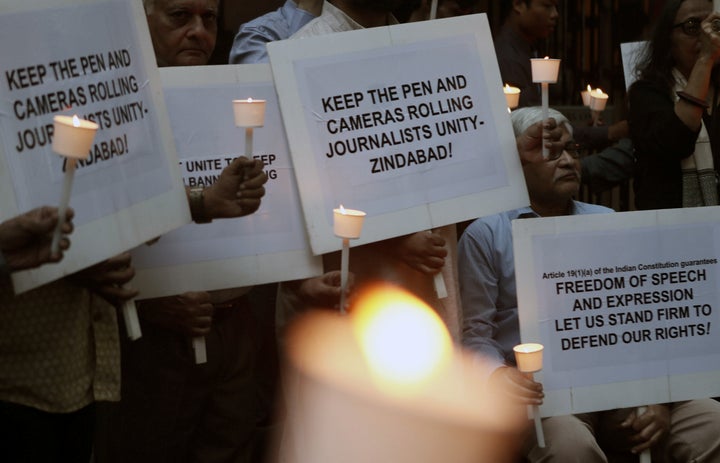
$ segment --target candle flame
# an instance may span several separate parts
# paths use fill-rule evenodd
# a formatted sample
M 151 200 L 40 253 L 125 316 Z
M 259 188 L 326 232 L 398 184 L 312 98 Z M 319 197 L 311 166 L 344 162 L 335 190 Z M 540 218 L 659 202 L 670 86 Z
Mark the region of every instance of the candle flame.
M 449 365 L 452 355 L 452 341 L 444 324 L 436 312 L 415 295 L 390 285 L 382 285 L 362 294 L 352 312 L 354 330 L 359 340 L 360 346 L 378 386 L 391 393 L 405 394 L 419 391 Z
M 339 209 L 341 214 L 346 215 L 346 211 L 342 204 L 340 204 Z
M 601 95 L 603 95 L 603 91 L 599 88 L 597 88 L 596 90 L 595 88 L 596 94 Z
M 252 98 L 248 98 L 247 101 L 248 103 L 252 103 L 253 101 L 253 99 Z
M 587 91 L 590 92 L 592 91 L 592 88 L 588 83 L 587 87 Z
M 77 115 L 74 115 L 73 118 L 73 126 L 76 127 L 80 127 L 80 120 Z
M 545 56 L 544 59 L 547 60 L 549 59 L 549 56 Z

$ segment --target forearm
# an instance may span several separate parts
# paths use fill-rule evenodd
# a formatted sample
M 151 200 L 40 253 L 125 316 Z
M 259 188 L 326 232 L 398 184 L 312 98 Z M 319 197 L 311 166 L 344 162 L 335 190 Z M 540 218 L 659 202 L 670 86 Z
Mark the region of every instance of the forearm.
M 683 90 L 688 95 L 701 101 L 705 101 L 708 95 L 712 70 L 714 61 L 709 58 L 700 56 L 696 62 L 688 79 L 687 84 Z M 695 104 L 683 98 L 679 98 L 674 107 L 675 112 L 685 125 L 692 130 L 699 130 L 701 123 L 704 109 L 701 105 Z

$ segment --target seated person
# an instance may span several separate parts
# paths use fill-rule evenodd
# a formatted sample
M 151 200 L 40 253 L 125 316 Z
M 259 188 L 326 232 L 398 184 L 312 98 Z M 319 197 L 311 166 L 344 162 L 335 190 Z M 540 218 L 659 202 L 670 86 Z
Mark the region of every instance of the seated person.
M 478 219 L 468 226 L 461 238 L 458 247 L 458 260 L 463 319 L 462 342 L 466 347 L 497 361 L 498 368 L 491 374 L 490 381 L 521 404 L 540 405 L 543 401 L 543 385 L 530 379 L 516 369 L 512 347 L 520 343 L 511 223 L 513 219 L 613 212 L 609 208 L 573 201 L 580 184 L 580 166 L 572 144 L 563 150 L 551 149 L 549 159 L 543 159 L 539 144 L 535 150 L 519 149 L 531 206 Z M 697 461 L 720 461 L 720 437 L 716 430 L 720 424 L 720 404 L 709 399 L 648 406 L 645 413 L 638 415 L 635 408 L 545 418 L 543 422 L 546 446 L 540 449 L 532 438 L 523 444 L 523 453 L 530 462 L 549 461 L 608 462 L 610 455 L 628 457 L 650 448 L 656 461 L 692 462 Z M 542 108 L 528 107 L 514 111 L 511 116 L 516 136 L 542 120 Z M 552 109 L 549 116 L 565 129 L 561 141 L 571 142 L 572 132 L 566 117 Z

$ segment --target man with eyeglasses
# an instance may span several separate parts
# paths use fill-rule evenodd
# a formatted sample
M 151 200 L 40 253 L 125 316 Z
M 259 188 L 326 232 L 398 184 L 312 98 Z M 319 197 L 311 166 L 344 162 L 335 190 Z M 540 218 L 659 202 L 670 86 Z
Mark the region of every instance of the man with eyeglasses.
M 520 343 L 511 223 L 514 219 L 584 214 L 611 213 L 611 208 L 574 201 L 580 185 L 580 169 L 577 146 L 572 140 L 570 124 L 561 113 L 550 109 L 550 115 L 563 130 L 564 149 L 551 149 L 548 159 L 543 159 L 539 142 L 534 144 L 534 150 L 528 150 L 526 134 L 534 129 L 539 133 L 542 119 L 542 107 L 528 107 L 513 111 L 511 117 L 530 200 L 530 206 L 478 219 L 466 229 L 458 244 L 458 262 L 463 313 L 464 317 L 462 337 L 463 345 L 497 363 L 497 367 L 491 375 L 490 382 L 521 405 L 541 405 L 543 400 L 542 385 L 528 378 L 516 369 L 512 347 Z M 696 400 L 687 402 L 649 406 L 644 414 L 638 416 L 633 408 L 547 418 L 542 421 L 547 446 L 539 448 L 533 438 L 520 443 L 522 454 L 531 462 L 546 461 L 595 463 L 617 461 L 614 457 L 638 461 L 636 454 L 651 447 L 655 461 L 666 461 L 664 457 L 672 455 L 673 462 L 720 462 L 720 438 L 715 430 L 720 426 L 720 404 L 712 400 Z

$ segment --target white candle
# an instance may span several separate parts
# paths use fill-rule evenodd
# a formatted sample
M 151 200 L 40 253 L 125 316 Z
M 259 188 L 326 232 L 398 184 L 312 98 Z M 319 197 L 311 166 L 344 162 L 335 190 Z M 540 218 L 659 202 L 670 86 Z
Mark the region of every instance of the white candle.
M 518 370 L 529 375 L 531 379 L 534 379 L 534 373 L 542 370 L 542 365 L 543 361 L 542 354 L 544 348 L 543 345 L 535 343 L 526 343 L 518 345 L 513 348 L 514 353 Z M 530 407 L 534 422 L 537 442 L 539 448 L 544 448 L 545 444 L 544 435 L 539 408 L 536 404 Z
M 599 87 L 590 92 L 590 106 L 589 104 L 591 110 L 600 112 L 604 110 L 606 106 L 608 99 L 608 94 L 604 93 Z
M 492 367 L 481 358 L 472 356 L 454 347 L 442 322 L 432 309 L 412 295 L 397 296 L 399 289 L 371 289 L 372 296 L 361 294 L 350 315 L 344 317 L 325 311 L 313 312 L 304 316 L 292 327 L 287 337 L 288 369 L 285 373 L 288 387 L 287 442 L 296 442 L 296 448 L 281 447 L 281 459 L 290 463 L 330 461 L 348 463 L 389 462 L 437 463 L 441 461 L 487 463 L 508 460 L 514 449 L 504 445 L 505 439 L 523 427 L 526 416 L 510 405 L 508 398 L 489 389 L 487 379 Z
M 505 84 L 504 89 L 503 87 L 504 94 L 506 98 L 507 105 L 509 109 L 514 109 L 518 107 L 520 94 L 521 92 L 519 88 Z
M 532 81 L 536 83 L 556 83 L 558 78 L 559 68 L 561 60 L 558 59 L 546 57 L 542 58 L 532 58 L 531 61 Z
M 366 213 L 362 211 L 350 209 L 346 209 L 341 204 L 340 207 L 333 210 L 334 219 L 333 228 L 335 235 L 341 238 L 354 239 L 358 239 L 360 236 L 364 220 Z
M 233 100 L 233 105 L 235 124 L 238 127 L 262 127 L 264 124 L 266 101 L 249 98 L 245 99 Z
M 531 59 L 532 80 L 536 83 L 541 83 L 541 97 L 542 103 L 543 121 L 547 120 L 549 116 L 549 83 L 556 83 L 561 59 L 551 59 L 547 57 L 540 59 Z M 548 149 L 543 142 L 542 151 L 543 158 L 547 159 L 549 155 Z
M 436 19 L 437 15 L 438 0 L 432 0 L 431 3 L 430 14 L 429 19 Z
M 527 373 L 533 373 L 542 370 L 543 360 L 543 345 L 535 343 L 527 343 L 515 346 L 513 349 L 515 355 L 517 366 L 519 371 Z
M 583 103 L 584 106 L 589 107 L 590 105 L 590 94 L 593 90 L 590 85 L 587 85 L 587 90 L 585 90 L 581 91 L 581 95 Z
M 98 128 L 98 124 L 91 121 L 80 119 L 76 116 L 71 117 L 62 115 L 55 115 L 53 121 L 53 137 L 52 148 L 54 152 L 63 156 L 78 159 L 86 159 L 90 153 L 89 151 Z
M 195 359 L 195 364 L 202 364 L 207 363 L 206 341 L 204 336 L 197 336 L 192 338 L 192 345 L 194 353 Z
M 342 239 L 341 262 L 341 285 L 340 312 L 345 314 L 345 296 L 349 274 L 349 240 L 359 238 L 366 213 L 362 211 L 346 209 L 340 204 L 340 207 L 333 210 L 334 223 L 333 224 L 334 234 Z
M 233 100 L 233 107 L 235 126 L 245 128 L 245 156 L 251 159 L 253 150 L 253 127 L 262 127 L 264 124 L 266 101 L 249 98 L 247 99 Z
M 126 327 L 127 336 L 132 340 L 136 340 L 140 338 L 142 334 L 136 307 L 134 300 L 130 299 L 123 304 L 122 312 Z
M 76 116 L 55 115 L 53 121 L 53 135 L 52 150 L 66 158 L 64 180 L 58 212 L 58 222 L 53 234 L 51 245 L 51 254 L 55 255 L 59 253 L 62 226 L 65 221 L 66 212 L 69 204 L 77 159 L 84 159 L 88 157 L 93 140 L 98 128 L 96 123 L 80 119 Z

